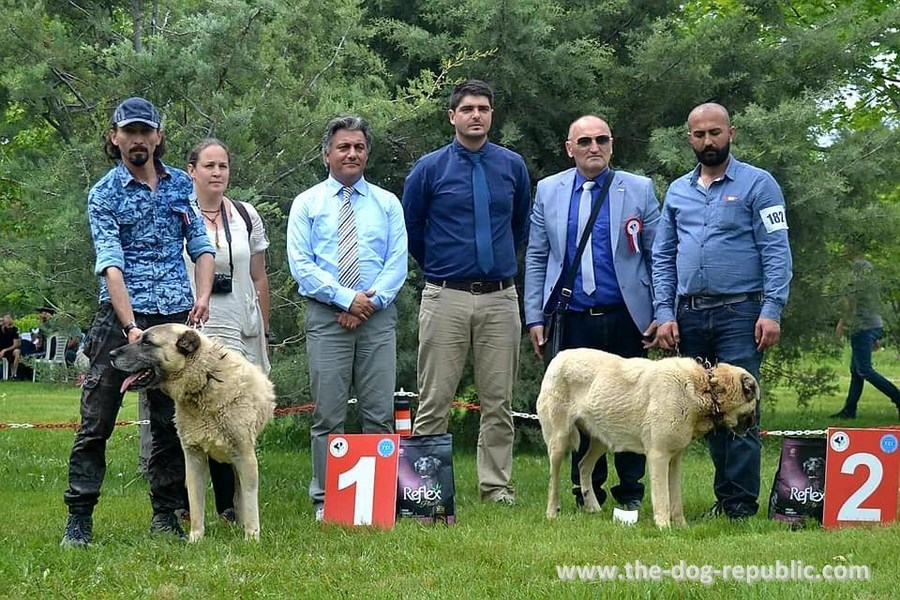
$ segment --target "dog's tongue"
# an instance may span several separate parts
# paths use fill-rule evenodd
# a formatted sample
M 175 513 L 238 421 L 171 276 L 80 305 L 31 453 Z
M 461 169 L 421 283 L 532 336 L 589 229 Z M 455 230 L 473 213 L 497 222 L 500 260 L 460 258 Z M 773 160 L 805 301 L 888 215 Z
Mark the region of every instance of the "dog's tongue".
M 120 393 L 126 392 L 130 385 L 142 375 L 142 371 L 137 373 L 134 373 L 127 376 L 123 382 L 120 389 Z

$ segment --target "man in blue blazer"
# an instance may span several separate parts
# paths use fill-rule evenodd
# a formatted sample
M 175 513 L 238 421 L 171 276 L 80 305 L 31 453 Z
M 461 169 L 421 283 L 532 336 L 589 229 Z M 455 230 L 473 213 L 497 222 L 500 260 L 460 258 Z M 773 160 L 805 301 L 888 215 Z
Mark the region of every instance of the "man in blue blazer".
M 573 292 L 563 319 L 562 349 L 581 347 L 595 348 L 627 357 L 646 356 L 646 349 L 655 345 L 656 323 L 653 318 L 653 303 L 650 268 L 652 246 L 660 212 L 651 179 L 616 170 L 607 194 L 601 199 L 600 192 L 611 171 L 608 166 L 613 150 L 613 139 L 609 125 L 597 116 L 586 115 L 571 123 L 565 148 L 575 167 L 538 181 L 525 262 L 524 302 L 526 322 L 535 353 L 542 358 L 546 337 L 544 311 L 553 309 L 558 301 L 557 283 L 566 266 L 571 265 L 592 205 L 602 202 L 583 254 L 576 269 Z M 611 489 L 614 500 L 629 510 L 638 509 L 643 496 L 644 486 L 640 481 L 645 471 L 645 456 L 633 453 L 616 453 L 614 460 L 620 483 Z M 573 493 L 579 506 L 583 505 L 577 466 L 589 447 L 587 437 L 582 434 L 580 447 L 573 453 L 572 468 Z M 607 494 L 602 487 L 607 477 L 606 459 L 600 459 L 592 475 L 593 486 L 601 505 Z

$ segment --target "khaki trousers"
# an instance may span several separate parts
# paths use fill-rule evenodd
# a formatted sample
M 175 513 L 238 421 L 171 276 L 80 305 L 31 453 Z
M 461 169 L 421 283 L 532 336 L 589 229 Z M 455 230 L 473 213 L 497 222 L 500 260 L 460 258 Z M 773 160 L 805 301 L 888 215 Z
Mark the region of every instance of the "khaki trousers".
M 420 400 L 414 427 L 414 435 L 438 434 L 447 432 L 449 410 L 462 374 L 470 346 L 473 350 L 474 378 L 481 410 L 480 428 L 477 451 L 477 469 L 481 499 L 487 499 L 500 492 L 513 493 L 510 487 L 514 426 L 511 411 L 512 392 L 518 366 L 521 332 L 517 293 L 514 287 L 487 294 L 478 294 L 426 284 L 422 297 L 419 316 L 418 380 Z

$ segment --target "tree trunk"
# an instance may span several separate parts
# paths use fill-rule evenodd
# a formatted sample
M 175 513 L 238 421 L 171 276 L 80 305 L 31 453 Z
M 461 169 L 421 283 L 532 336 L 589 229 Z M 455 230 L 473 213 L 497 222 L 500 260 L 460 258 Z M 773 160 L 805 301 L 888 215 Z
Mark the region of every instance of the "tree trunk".
M 130 4 L 133 23 L 133 45 L 135 52 L 139 53 L 142 51 L 141 34 L 141 0 L 131 0 Z

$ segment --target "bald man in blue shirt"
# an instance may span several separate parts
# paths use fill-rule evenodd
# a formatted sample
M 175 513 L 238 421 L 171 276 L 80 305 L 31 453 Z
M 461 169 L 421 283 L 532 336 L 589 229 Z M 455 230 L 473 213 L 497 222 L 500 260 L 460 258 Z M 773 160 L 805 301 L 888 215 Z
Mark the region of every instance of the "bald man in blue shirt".
M 672 183 L 666 195 L 653 250 L 654 305 L 658 324 L 657 341 L 663 349 L 678 349 L 682 355 L 742 366 L 758 379 L 764 350 L 779 341 L 781 313 L 787 301 L 792 269 L 785 204 L 781 189 L 769 172 L 734 159 L 729 150 L 735 131 L 726 108 L 718 104 L 708 103 L 694 107 L 688 118 L 688 139 L 700 163 L 693 170 Z M 757 426 L 741 437 L 719 426 L 706 435 L 715 470 L 713 515 L 725 514 L 732 519 L 746 518 L 758 512 L 761 443 Z

